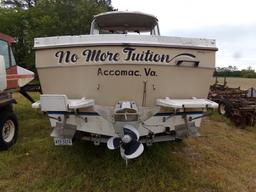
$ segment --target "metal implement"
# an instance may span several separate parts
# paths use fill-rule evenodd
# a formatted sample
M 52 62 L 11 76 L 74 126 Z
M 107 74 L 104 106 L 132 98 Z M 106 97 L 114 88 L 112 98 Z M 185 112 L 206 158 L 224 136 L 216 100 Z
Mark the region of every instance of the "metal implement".
M 236 88 L 231 88 L 227 86 L 227 83 L 222 84 L 216 83 L 211 86 L 210 89 L 208 97 L 209 99 L 218 103 L 219 103 L 219 113 L 228 117 L 234 122 L 236 126 L 245 126 L 247 125 L 252 126 L 256 125 L 256 90 L 255 88 L 251 88 L 248 90 L 241 90 L 240 87 Z

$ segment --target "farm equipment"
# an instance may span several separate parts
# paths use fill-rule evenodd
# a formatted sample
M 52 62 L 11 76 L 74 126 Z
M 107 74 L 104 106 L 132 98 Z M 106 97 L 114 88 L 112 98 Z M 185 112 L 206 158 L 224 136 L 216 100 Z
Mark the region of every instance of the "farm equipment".
M 224 115 L 231 119 L 235 124 L 237 126 L 243 126 L 247 125 L 252 126 L 256 125 L 256 90 L 255 88 L 251 88 L 248 90 L 241 90 L 240 87 L 236 88 L 232 88 L 228 87 L 226 81 L 224 81 L 224 85 L 220 84 L 216 81 L 216 83 L 211 86 L 210 89 L 208 97 L 211 100 L 216 102 L 220 105 L 219 106 L 218 110 L 221 115 Z
M 34 77 L 34 73 L 21 67 L 17 66 L 11 49 L 11 45 L 15 40 L 11 37 L 0 33 L 0 149 L 7 149 L 13 145 L 16 141 L 18 133 L 18 122 L 15 113 L 13 112 L 12 105 L 16 103 L 15 99 L 13 99 L 11 94 L 13 90 L 18 90 L 25 85 L 31 81 Z

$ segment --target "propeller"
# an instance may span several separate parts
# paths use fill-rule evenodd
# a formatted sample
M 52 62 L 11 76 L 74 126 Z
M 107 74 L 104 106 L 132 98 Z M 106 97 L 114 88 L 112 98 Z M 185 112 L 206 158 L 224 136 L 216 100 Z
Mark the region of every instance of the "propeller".
M 107 142 L 107 147 L 111 150 L 112 150 L 120 148 L 122 157 L 126 159 L 132 159 L 136 158 L 142 154 L 144 150 L 144 146 L 143 145 L 139 140 L 139 133 L 137 129 L 131 125 L 127 125 L 129 124 L 123 126 L 123 137 L 111 137 Z

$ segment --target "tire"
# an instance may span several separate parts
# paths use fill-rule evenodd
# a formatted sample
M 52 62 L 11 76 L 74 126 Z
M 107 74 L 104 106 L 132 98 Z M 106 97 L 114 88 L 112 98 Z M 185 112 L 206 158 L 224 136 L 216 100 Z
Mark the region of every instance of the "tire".
M 0 150 L 6 150 L 9 148 L 16 142 L 18 134 L 18 123 L 16 115 L 11 111 L 4 111 L 0 113 Z
M 232 115 L 233 107 L 232 103 L 227 99 L 224 99 L 220 101 L 218 109 L 219 114 L 224 115 L 222 116 L 226 116 L 228 117 Z

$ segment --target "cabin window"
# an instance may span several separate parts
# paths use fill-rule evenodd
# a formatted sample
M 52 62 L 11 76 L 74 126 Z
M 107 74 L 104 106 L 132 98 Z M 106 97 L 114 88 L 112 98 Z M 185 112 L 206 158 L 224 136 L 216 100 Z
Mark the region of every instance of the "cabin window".
M 0 56 L 1 54 L 4 58 L 5 66 L 5 68 L 9 68 L 10 66 L 10 62 L 9 51 L 9 47 L 7 42 L 2 40 L 0 40 Z
M 149 30 L 130 30 L 114 29 L 104 29 L 102 28 L 98 30 L 97 33 L 95 31 L 94 34 L 121 34 L 136 35 L 155 35 L 156 33 Z
M 135 32 L 131 31 L 133 32 L 127 32 L 127 34 L 132 35 L 151 35 L 151 32 L 149 31 L 141 31 L 143 32 L 139 31 L 133 31 Z
M 11 64 L 12 66 L 16 65 L 16 63 L 15 58 L 13 54 L 12 49 L 10 49 L 11 60 Z

